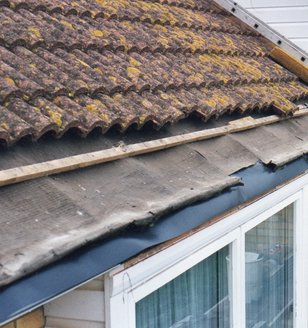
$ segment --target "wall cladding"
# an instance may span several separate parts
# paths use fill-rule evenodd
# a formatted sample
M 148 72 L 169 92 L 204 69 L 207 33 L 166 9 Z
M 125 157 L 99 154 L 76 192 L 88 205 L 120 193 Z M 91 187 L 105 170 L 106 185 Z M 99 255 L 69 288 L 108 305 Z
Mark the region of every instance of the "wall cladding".
M 308 0 L 237 0 L 238 4 L 249 10 L 254 15 L 268 24 L 291 41 L 308 53 Z
M 44 306 L 46 318 L 46 328 L 105 328 L 104 286 L 103 277 L 99 277 L 49 303 Z
M 4 326 L 1 326 L 1 328 L 43 328 L 45 325 L 45 319 L 44 315 L 43 308 L 40 308 L 36 310 L 21 317 L 13 322 L 10 323 Z

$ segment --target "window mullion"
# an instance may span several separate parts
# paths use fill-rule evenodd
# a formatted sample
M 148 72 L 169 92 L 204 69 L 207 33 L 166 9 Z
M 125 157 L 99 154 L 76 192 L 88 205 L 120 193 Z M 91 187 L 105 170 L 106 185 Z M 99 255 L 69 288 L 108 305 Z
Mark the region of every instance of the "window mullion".
M 244 266 L 245 260 L 245 249 L 244 234 L 240 228 L 236 230 L 238 230 L 238 236 L 236 240 L 232 244 L 232 276 L 231 309 L 231 328 L 240 328 L 245 327 L 245 285 L 244 280 L 245 270 Z

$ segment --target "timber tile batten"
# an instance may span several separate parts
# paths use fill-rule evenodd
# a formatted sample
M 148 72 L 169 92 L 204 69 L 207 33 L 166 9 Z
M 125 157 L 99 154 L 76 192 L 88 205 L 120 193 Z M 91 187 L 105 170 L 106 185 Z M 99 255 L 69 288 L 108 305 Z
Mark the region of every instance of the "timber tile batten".
M 208 139 L 226 135 L 276 123 L 285 119 L 275 115 L 257 119 L 249 117 L 229 122 L 229 125 L 211 129 L 174 136 L 145 142 L 137 144 L 123 145 L 109 149 L 94 152 L 85 154 L 77 155 L 36 164 L 28 165 L 0 171 L 0 187 L 55 174 L 71 171 L 87 167 L 131 157 L 143 154 L 152 153 L 157 151 Z M 307 147 L 299 153 L 297 149 L 288 157 L 294 159 L 308 152 Z M 308 115 L 308 107 L 295 112 L 294 116 L 299 117 Z
M 0 6 L 0 140 L 9 146 L 27 135 L 36 140 L 48 132 L 60 137 L 71 128 L 77 128 L 81 135 L 86 136 L 95 128 L 100 128 L 103 133 L 113 126 L 119 126 L 123 131 L 132 125 L 142 128 L 148 121 L 159 128 L 169 122 L 173 123 L 194 113 L 204 120 L 222 115 L 226 112 L 254 110 L 266 111 L 270 106 L 283 114 L 293 113 L 297 108 L 294 101 L 308 96 L 308 88 L 298 80 L 297 76 L 273 61 L 270 57 L 271 48 L 263 37 L 244 25 L 211 0 L 135 0 L 99 1 L 1 0 Z

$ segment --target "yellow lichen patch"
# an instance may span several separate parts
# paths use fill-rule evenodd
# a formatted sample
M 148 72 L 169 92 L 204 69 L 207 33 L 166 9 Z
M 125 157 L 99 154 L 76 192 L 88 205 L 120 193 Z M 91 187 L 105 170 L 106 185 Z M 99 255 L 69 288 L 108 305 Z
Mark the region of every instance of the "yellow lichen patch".
M 223 73 L 216 73 L 216 78 L 224 84 L 227 84 L 230 79 L 229 77 L 222 72 Z
M 87 111 L 92 112 L 96 111 L 97 109 L 97 105 L 93 103 L 92 104 L 88 104 L 86 107 Z
M 0 129 L 1 128 L 5 130 L 9 130 L 9 125 L 8 127 L 7 123 L 2 122 L 0 125 Z
M 52 112 L 54 111 L 49 111 L 49 115 L 51 120 L 58 126 L 61 128 L 63 123 L 62 120 L 61 115 L 58 113 Z
M 116 84 L 117 82 L 118 84 L 118 81 L 116 77 L 114 76 L 110 76 L 108 77 L 109 79 L 110 80 Z
M 129 46 L 127 41 L 125 37 L 126 36 L 120 35 L 119 36 L 120 43 L 123 47 L 124 46 L 126 52 L 128 50 Z
M 81 60 L 77 58 L 77 61 L 81 64 L 86 67 L 90 67 L 88 64 Z
M 94 69 L 97 73 L 102 74 L 103 74 L 103 71 L 100 69 L 102 68 L 96 67 Z
M 104 123 L 108 125 L 108 124 L 112 123 L 112 117 L 111 119 L 109 112 L 108 114 L 108 109 L 106 105 L 104 103 L 97 99 L 95 99 L 92 105 L 90 105 L 93 112 L 95 109 L 97 115 L 104 121 Z
M 127 69 L 127 76 L 132 79 L 137 78 L 138 78 L 138 77 L 141 73 L 141 71 L 135 67 L 129 66 Z
M 100 30 L 91 30 L 90 32 L 92 36 L 99 37 L 103 37 L 104 36 L 104 32 Z
M 166 12 L 160 12 L 159 18 L 162 23 L 167 23 L 167 22 L 171 24 L 172 25 L 174 25 L 178 23 L 178 19 L 169 11 L 164 11 Z
M 161 36 L 159 39 L 159 43 L 166 47 L 170 46 L 169 45 L 169 41 L 167 37 L 165 37 Z
M 9 77 L 5 77 L 4 79 L 9 85 L 14 87 L 16 85 L 14 80 L 13 79 Z
M 31 107 L 35 109 L 34 110 L 38 113 L 42 113 L 41 112 L 40 108 L 36 107 L 37 106 L 33 106 Z
M 31 26 L 33 27 L 29 27 L 28 30 L 30 33 L 34 35 L 38 38 L 42 38 L 40 31 L 35 27 Z
M 164 93 L 165 92 L 160 92 L 160 97 L 165 100 L 168 100 L 169 98 L 168 94 Z
M 46 105 L 45 103 L 40 100 L 38 100 L 38 104 L 41 106 L 44 111 L 47 111 L 47 114 L 52 121 L 58 126 L 61 128 L 62 128 L 63 123 L 61 113 L 58 112 L 53 110 L 50 106 Z M 37 107 L 35 107 L 37 111 L 42 111 Z
M 226 107 L 230 105 L 231 101 L 231 100 L 228 96 L 221 94 L 219 96 L 219 100 L 218 100 L 221 106 L 222 105 L 224 107 Z
M 129 61 L 130 65 L 138 67 L 141 66 L 141 63 L 137 60 L 132 57 L 130 57 Z
M 134 29 L 134 27 L 132 23 L 128 21 L 122 21 L 121 24 L 122 25 L 124 26 L 126 30 L 130 30 Z
M 282 96 L 275 95 L 274 101 L 273 102 L 276 107 L 280 110 L 286 112 L 294 111 L 296 109 L 296 105 L 295 105 L 291 102 L 285 98 L 281 97 Z
M 195 73 L 191 75 L 190 75 L 187 80 L 190 82 L 194 82 L 198 84 L 201 84 L 204 80 L 204 78 L 202 74 L 200 73 Z
M 293 80 L 290 84 L 292 85 L 292 87 L 297 89 L 297 91 L 301 91 L 300 92 L 305 94 L 305 96 L 308 96 L 308 87 L 307 87 L 304 85 L 294 81 Z
M 60 23 L 65 26 L 71 29 L 74 29 L 73 25 L 67 21 L 63 20 L 61 20 Z
M 258 67 L 257 68 L 258 64 L 257 62 L 252 62 L 250 63 L 239 58 L 235 58 L 231 60 L 231 57 L 229 60 L 229 63 L 236 67 L 240 71 L 244 74 L 249 75 L 251 75 L 252 78 L 259 79 L 263 77 L 265 77 L 265 72 L 262 72 Z
M 118 1 L 114 1 L 111 3 L 110 1 L 100 0 L 96 0 L 96 1 L 102 8 L 102 10 L 105 10 L 105 13 L 109 13 L 116 14 L 118 12 L 120 3 Z
M 153 105 L 149 100 L 145 99 L 142 101 L 142 104 L 145 108 L 150 109 L 152 109 Z
M 158 25 L 154 25 L 153 28 L 154 31 L 167 33 L 168 31 L 166 27 L 162 25 L 156 24 Z
M 216 101 L 213 99 L 209 99 L 205 101 L 208 106 L 212 108 L 216 108 L 217 106 L 217 101 Z
M 210 60 L 210 56 L 206 54 L 203 54 L 199 56 L 199 60 L 204 63 L 206 63 Z
M 147 115 L 140 115 L 138 118 L 138 125 L 141 126 L 142 126 L 146 123 Z

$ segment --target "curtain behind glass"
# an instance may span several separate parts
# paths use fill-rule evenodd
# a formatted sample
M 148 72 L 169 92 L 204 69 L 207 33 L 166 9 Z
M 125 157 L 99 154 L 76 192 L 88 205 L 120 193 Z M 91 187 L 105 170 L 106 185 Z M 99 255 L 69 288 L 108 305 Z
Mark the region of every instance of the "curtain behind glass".
M 206 259 L 140 301 L 136 305 L 136 316 L 137 328 L 222 328 L 227 328 L 230 326 L 227 267 L 227 263 L 226 259 L 229 251 L 229 246 L 228 246 Z
M 246 245 L 246 327 L 249 328 L 293 328 L 293 265 L 294 231 L 294 206 L 291 205 L 268 219 L 251 230 L 245 235 Z

